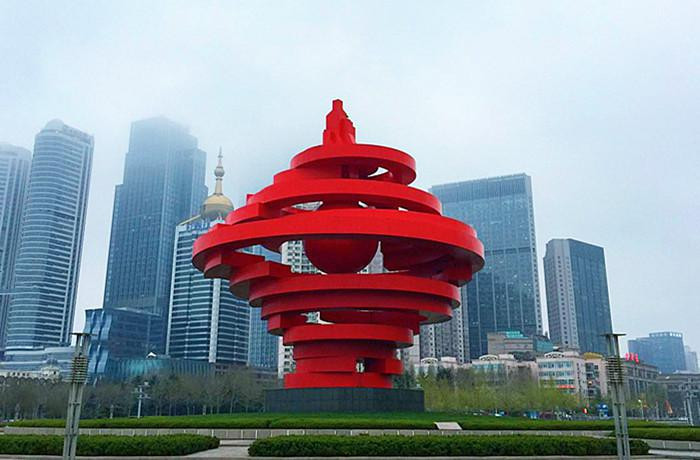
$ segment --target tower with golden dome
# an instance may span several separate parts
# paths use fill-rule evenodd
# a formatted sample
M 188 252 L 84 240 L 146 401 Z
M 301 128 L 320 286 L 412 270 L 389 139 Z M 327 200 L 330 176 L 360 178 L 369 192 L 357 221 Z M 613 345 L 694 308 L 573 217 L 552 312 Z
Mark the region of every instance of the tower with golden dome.
M 191 254 L 194 241 L 216 224 L 223 222 L 227 214 L 234 209 L 233 203 L 223 192 L 223 178 L 225 174 L 221 148 L 218 155 L 218 163 L 214 171 L 216 181 L 214 191 L 202 204 L 199 214 L 177 225 L 175 235 L 174 254 L 167 328 L 166 353 L 173 358 L 207 361 L 213 364 L 247 365 L 248 359 L 251 314 L 247 302 L 235 297 L 229 292 L 228 283 L 220 280 L 206 278 L 191 264 Z
M 200 217 L 204 219 L 215 220 L 223 220 L 229 212 L 233 211 L 234 207 L 230 199 L 223 194 L 223 179 L 225 172 L 222 162 L 223 157 L 221 147 L 218 155 L 218 163 L 214 171 L 216 180 L 214 193 L 206 198 L 201 209 Z

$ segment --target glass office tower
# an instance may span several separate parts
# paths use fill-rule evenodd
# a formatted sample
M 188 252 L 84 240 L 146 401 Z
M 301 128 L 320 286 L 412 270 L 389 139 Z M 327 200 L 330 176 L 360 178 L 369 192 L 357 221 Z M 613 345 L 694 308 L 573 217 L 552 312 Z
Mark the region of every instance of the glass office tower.
M 22 350 L 69 345 L 72 330 L 77 288 L 94 142 L 92 136 L 70 127 L 59 120 L 52 120 L 37 134 L 22 219 L 20 245 L 16 261 L 14 291 L 10 301 L 7 325 L 6 349 Z
M 194 360 L 201 360 L 219 364 L 247 364 L 251 309 L 246 301 L 235 297 L 229 290 L 228 282 L 218 279 L 208 279 L 192 265 L 192 250 L 194 241 L 209 230 L 214 224 L 223 220 L 199 219 L 179 226 L 176 233 L 176 242 L 168 332 L 168 347 L 166 352 L 170 357 Z
M 163 334 L 162 322 L 160 318 L 148 313 L 137 312 L 121 309 L 108 309 L 101 308 L 86 310 L 86 319 L 84 331 L 92 336 L 89 346 L 88 357 L 88 373 L 91 380 L 98 380 L 103 378 L 115 379 L 114 373 L 115 363 L 123 359 L 134 358 L 144 359 L 153 351 L 154 345 L 162 342 L 163 338 L 157 334 Z M 145 342 L 143 337 L 150 337 L 154 343 Z
M 608 291 L 604 251 L 601 247 L 571 239 L 553 239 L 547 243 L 544 261 L 545 279 L 550 337 L 553 342 L 562 347 L 607 355 L 607 346 L 603 334 L 612 332 L 612 323 Z
M 476 229 L 478 236 L 484 245 L 486 264 L 462 290 L 462 308 L 454 314 L 462 314 L 465 356 L 474 359 L 487 353 L 488 347 L 487 332 L 519 331 L 528 336 L 542 333 L 532 189 L 530 176 L 519 174 L 433 186 L 430 191 L 441 200 L 444 214 L 467 223 Z M 442 326 L 443 331 L 448 333 L 455 328 Z
M 192 263 L 193 246 L 196 239 L 218 223 L 223 222 L 227 214 L 233 210 L 232 202 L 223 194 L 223 181 L 224 172 L 220 152 L 218 165 L 215 170 L 216 186 L 214 193 L 205 200 L 198 215 L 180 224 L 176 229 L 175 236 L 166 353 L 173 358 L 203 361 L 218 364 L 247 364 L 250 329 L 250 309 L 246 300 L 236 298 L 229 290 L 229 283 L 218 278 L 212 279 L 206 278 Z
M 267 329 L 267 321 L 261 318 L 261 308 L 250 308 L 250 329 L 249 348 L 248 365 L 253 367 L 264 368 L 272 370 L 277 370 L 278 366 L 278 358 L 280 337 L 269 333 Z M 279 253 L 268 250 L 261 246 L 256 246 L 249 249 L 251 253 L 265 256 L 265 259 L 277 262 L 281 262 L 281 257 Z
M 648 337 L 643 337 L 628 341 L 628 348 L 630 353 L 636 353 L 642 362 L 656 366 L 661 373 L 668 374 L 686 370 L 685 351 L 683 339 L 683 335 L 678 332 L 664 331 L 666 332 L 656 332 L 650 333 Z
M 189 134 L 187 129 L 163 117 L 132 122 L 129 147 L 126 157 L 123 183 L 116 186 L 104 301 L 104 309 L 123 309 L 150 314 L 160 318 L 162 331 L 159 336 L 163 336 L 169 300 L 175 230 L 178 224 L 196 213 L 207 193 L 205 181 L 206 153 L 197 148 L 197 139 Z M 163 339 L 155 351 L 159 353 L 165 349 L 165 343 Z M 152 336 L 143 340 L 151 342 Z
M 0 143 L 0 348 L 4 347 L 7 316 L 13 279 L 15 262 L 19 241 L 21 216 L 28 179 L 31 159 L 31 153 L 26 149 L 5 143 Z

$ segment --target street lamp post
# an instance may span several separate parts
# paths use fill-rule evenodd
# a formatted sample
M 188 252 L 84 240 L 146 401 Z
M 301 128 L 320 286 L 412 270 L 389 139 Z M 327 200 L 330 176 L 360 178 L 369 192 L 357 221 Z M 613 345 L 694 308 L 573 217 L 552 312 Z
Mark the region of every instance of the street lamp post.
M 75 460 L 77 443 L 79 431 L 79 424 L 84 386 L 87 379 L 88 363 L 88 350 L 90 339 L 90 334 L 86 333 L 75 333 L 76 337 L 76 344 L 73 359 L 71 364 L 70 389 L 62 458 L 65 460 Z
M 613 414 L 617 447 L 617 455 L 619 460 L 630 460 L 630 451 L 627 418 L 625 403 L 624 378 L 624 372 L 619 352 L 619 338 L 622 334 L 609 333 L 604 335 L 608 345 L 609 355 L 607 359 L 609 387 L 612 398 Z
M 692 404 L 694 395 L 693 390 L 692 381 L 690 377 L 689 377 L 686 383 L 680 386 L 683 391 L 684 395 L 684 399 L 683 401 L 687 419 L 690 426 L 694 426 L 695 423 Z M 700 404 L 699 406 L 699 413 L 700 411 Z
M 149 382 L 145 381 L 137 387 L 134 393 L 137 395 L 137 402 L 138 400 L 137 409 L 137 419 L 141 419 L 142 406 L 142 402 L 146 399 L 151 399 L 145 392 L 145 388 L 146 390 L 149 386 Z

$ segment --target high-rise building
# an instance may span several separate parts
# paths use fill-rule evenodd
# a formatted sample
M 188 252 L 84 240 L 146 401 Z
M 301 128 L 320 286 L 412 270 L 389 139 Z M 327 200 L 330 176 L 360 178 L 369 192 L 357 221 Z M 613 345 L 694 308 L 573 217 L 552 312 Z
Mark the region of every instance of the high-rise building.
M 251 308 L 250 313 L 250 329 L 249 346 L 248 365 L 254 367 L 268 369 L 272 371 L 276 371 L 278 366 L 278 358 L 280 337 L 269 333 L 267 327 L 267 321 L 261 318 L 261 312 L 259 308 Z M 280 262 L 281 258 L 279 253 L 271 251 L 261 246 L 254 246 L 249 252 L 263 256 L 268 260 Z
M 419 341 L 420 356 L 425 357 L 432 357 L 437 359 L 450 357 L 456 359 L 458 364 L 462 364 L 469 361 L 465 347 L 465 340 L 466 332 L 464 328 L 464 316 L 462 307 L 453 310 L 453 316 L 449 321 L 430 325 L 422 326 Z
M 123 183 L 116 186 L 104 300 L 104 309 L 125 309 L 154 315 L 162 319 L 161 332 L 155 335 L 162 337 L 169 303 L 175 233 L 178 224 L 196 214 L 207 193 L 205 182 L 206 154 L 197 147 L 197 139 L 188 133 L 187 129 L 163 117 L 157 117 L 132 123 L 130 136 L 129 149 L 126 155 Z M 163 340 L 152 350 L 157 353 L 164 351 L 165 344 Z M 153 342 L 151 337 L 144 339 Z
M 550 336 L 553 342 L 563 348 L 603 354 L 607 354 L 607 346 L 603 334 L 612 332 L 612 323 L 608 291 L 604 251 L 602 247 L 571 239 L 552 239 L 547 243 L 544 261 L 545 282 Z
M 31 161 L 31 153 L 26 149 L 5 143 L 0 143 L 0 348 L 4 346 L 8 310 L 14 275 L 15 260 L 19 244 L 20 227 L 21 217 Z
M 689 346 L 684 346 L 685 351 L 686 371 L 690 373 L 700 373 L 700 370 L 698 364 L 698 359 L 697 352 L 693 351 Z
M 20 244 L 15 266 L 14 292 L 11 297 L 8 314 L 6 344 L 7 349 L 23 350 L 69 345 L 73 323 L 94 142 L 92 136 L 70 127 L 59 120 L 52 120 L 36 136 L 28 187 L 22 216 Z
M 434 343 L 453 344 L 453 353 L 459 353 L 459 344 L 462 340 L 464 353 L 461 360 L 466 362 L 488 353 L 488 332 L 509 331 L 519 331 L 528 336 L 542 334 L 542 328 L 532 190 L 530 177 L 524 174 L 517 174 L 434 186 L 429 190 L 442 201 L 444 215 L 469 223 L 476 231 L 485 248 L 486 267 L 475 275 L 473 280 L 462 288 L 462 306 L 454 312 L 456 318 L 454 325 L 447 324 L 423 327 L 421 334 L 427 333 L 426 328 L 432 328 L 434 336 L 443 335 Z M 425 357 L 431 350 L 422 351 Z M 458 327 L 460 319 L 464 324 Z
M 161 338 L 155 334 L 162 333 L 162 322 L 160 318 L 148 313 L 119 309 L 108 309 L 100 308 L 86 310 L 86 318 L 84 332 L 91 334 L 92 338 L 89 345 L 88 358 L 88 373 L 91 380 L 110 379 L 117 379 L 119 364 L 122 360 L 131 358 L 144 359 L 152 352 L 152 345 L 145 341 L 144 337 L 151 337 L 157 344 Z
M 177 226 L 175 234 L 174 254 L 168 325 L 166 354 L 173 358 L 204 361 L 219 364 L 247 364 L 250 329 L 250 309 L 247 301 L 236 297 L 230 292 L 228 283 L 217 278 L 213 279 L 207 278 L 192 265 L 192 251 L 195 240 L 208 231 L 214 224 L 223 222 L 227 214 L 234 209 L 232 202 L 224 195 L 222 182 L 224 171 L 219 153 L 219 163 L 215 170 L 216 186 L 214 193 L 205 200 L 200 213 Z
M 671 374 L 678 371 L 682 371 L 686 370 L 685 352 L 682 333 L 676 332 L 667 332 L 651 332 L 648 337 L 639 338 L 628 341 L 628 348 L 630 353 L 636 354 L 642 362 L 655 366 L 662 374 Z
M 320 272 L 311 262 L 306 255 L 304 247 L 303 241 L 299 240 L 284 242 L 281 248 L 281 257 L 282 263 L 290 266 L 292 272 L 299 273 L 306 273 L 315 274 Z M 281 339 L 278 342 L 278 366 L 277 364 L 278 375 L 281 379 L 285 374 L 295 371 L 295 362 L 293 358 L 293 347 L 284 345 Z M 318 314 L 312 314 L 308 316 L 308 322 L 318 322 Z M 312 203 L 307 205 L 301 206 L 304 209 L 315 209 L 317 204 Z

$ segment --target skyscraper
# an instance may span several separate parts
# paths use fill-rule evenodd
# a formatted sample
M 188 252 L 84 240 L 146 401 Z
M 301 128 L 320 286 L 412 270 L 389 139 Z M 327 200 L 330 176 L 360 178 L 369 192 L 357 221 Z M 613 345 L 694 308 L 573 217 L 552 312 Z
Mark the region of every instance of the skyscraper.
M 628 341 L 628 348 L 630 353 L 636 353 L 641 361 L 657 367 L 661 373 L 667 374 L 671 374 L 677 371 L 686 371 L 685 351 L 682 333 L 665 331 L 666 332 L 656 332 L 650 333 L 648 337 L 639 338 Z
M 19 242 L 21 216 L 29 173 L 31 158 L 30 152 L 23 148 L 0 142 L 0 349 L 4 346 L 7 315 L 14 272 L 15 263 Z
M 212 226 L 223 221 L 225 217 L 233 208 L 231 201 L 224 195 L 222 181 L 224 173 L 220 153 L 219 163 L 215 170 L 216 186 L 214 193 L 206 199 L 199 214 L 178 225 L 175 234 L 174 254 L 166 353 L 174 358 L 197 360 L 220 364 L 247 364 L 250 329 L 250 309 L 247 301 L 235 297 L 229 290 L 228 283 L 218 279 L 208 279 L 192 265 L 192 253 L 194 241 L 209 230 Z
M 467 333 L 464 328 L 464 316 L 462 307 L 454 309 L 452 318 L 448 322 L 422 326 L 419 338 L 420 356 L 437 358 L 450 357 L 456 358 L 458 363 L 468 362 L 469 358 L 465 344 Z
M 571 239 L 552 239 L 547 243 L 544 266 L 550 337 L 556 345 L 586 352 L 593 352 L 605 355 L 608 350 L 603 334 L 612 332 L 612 323 L 608 291 L 604 251 L 601 247 Z
M 307 273 L 314 274 L 320 272 L 311 262 L 306 255 L 303 241 L 300 240 L 286 241 L 281 248 L 281 257 L 282 263 L 290 266 L 292 271 L 296 273 Z M 295 362 L 293 356 L 293 347 L 284 345 L 282 340 L 278 339 L 278 362 L 277 371 L 280 378 L 285 374 L 293 372 L 295 368 Z M 300 207 L 311 210 L 316 208 L 319 205 L 313 203 L 306 205 Z M 308 322 L 318 322 L 318 315 L 309 315 Z
M 208 193 L 205 184 L 206 153 L 197 148 L 197 139 L 189 134 L 187 129 L 163 117 L 157 117 L 132 123 L 129 147 L 126 157 L 123 183 L 116 186 L 104 301 L 104 309 L 125 309 L 154 315 L 164 321 L 160 329 L 164 329 L 169 299 L 176 225 L 195 214 Z M 154 352 L 162 352 L 166 346 L 161 339 L 159 344 L 154 344 Z
M 487 353 L 488 345 L 487 332 L 519 331 L 528 336 L 541 334 L 542 328 L 532 191 L 530 177 L 524 174 L 517 174 L 434 186 L 429 190 L 441 200 L 444 215 L 469 223 L 476 231 L 485 248 L 486 265 L 462 291 L 462 307 L 455 311 L 455 315 L 462 315 L 463 327 L 463 338 L 457 337 L 459 328 L 448 325 L 433 325 L 435 334 L 448 335 L 439 340 L 443 343 L 464 344 L 464 360 L 477 358 Z
M 92 338 L 89 345 L 88 359 L 88 373 L 91 380 L 112 379 L 118 376 L 119 363 L 126 359 L 135 358 L 145 358 L 152 350 L 151 344 L 144 339 L 151 338 L 155 342 L 163 339 L 156 334 L 163 333 L 161 319 L 152 314 L 120 309 L 109 309 L 99 308 L 86 310 L 86 318 L 84 332 L 91 334 Z
M 262 319 L 260 309 L 253 307 L 250 311 L 250 329 L 249 346 L 248 365 L 254 367 L 265 368 L 276 372 L 278 365 L 278 358 L 280 337 L 268 333 L 267 326 L 267 321 Z M 265 256 L 266 260 L 270 260 L 280 262 L 281 258 L 279 253 L 274 252 L 260 246 L 255 246 L 249 250 L 254 254 Z
M 15 266 L 14 292 L 10 301 L 7 325 L 6 348 L 17 350 L 69 345 L 72 331 L 89 185 L 94 142 L 92 136 L 70 127 L 59 120 L 52 120 L 36 136 L 29 181 L 22 218 L 20 245 Z
M 688 345 L 684 346 L 685 353 L 685 357 L 686 371 L 690 373 L 698 373 L 700 372 L 698 364 L 698 357 L 697 352 L 693 351 Z

